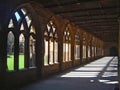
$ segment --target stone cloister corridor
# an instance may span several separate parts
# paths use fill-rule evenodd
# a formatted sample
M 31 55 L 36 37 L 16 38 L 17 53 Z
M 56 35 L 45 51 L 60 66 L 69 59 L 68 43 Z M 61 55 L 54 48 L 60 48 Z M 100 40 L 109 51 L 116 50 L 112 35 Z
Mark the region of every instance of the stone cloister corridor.
M 105 57 L 98 59 L 97 60 L 90 63 L 74 69 L 70 69 L 70 70 L 61 74 L 53 76 L 54 77 L 49 77 L 49 78 L 44 80 L 38 81 L 33 84 L 28 85 L 20 89 L 21 90 L 114 90 L 116 86 L 117 84 L 118 86 L 118 74 L 117 70 L 118 64 L 118 58 L 116 57 L 112 57 L 108 56 L 110 57 Z
M 1 0 L 0 3 L 0 90 L 119 90 L 120 84 L 120 22 L 120 0 Z

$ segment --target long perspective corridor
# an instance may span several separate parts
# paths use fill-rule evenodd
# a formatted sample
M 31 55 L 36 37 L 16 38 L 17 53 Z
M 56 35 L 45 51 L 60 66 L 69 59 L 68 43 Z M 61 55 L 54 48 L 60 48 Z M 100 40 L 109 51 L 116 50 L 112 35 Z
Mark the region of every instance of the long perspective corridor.
M 114 90 L 116 86 L 118 83 L 118 78 L 117 67 L 118 61 L 117 57 L 104 57 L 102 58 L 97 60 L 83 66 L 75 68 L 59 75 L 58 75 L 51 77 L 48 79 L 36 82 L 36 83 L 26 86 L 20 89 L 21 90 Z
M 0 90 L 119 90 L 120 84 L 120 22 L 120 0 L 1 0 L 0 3 Z

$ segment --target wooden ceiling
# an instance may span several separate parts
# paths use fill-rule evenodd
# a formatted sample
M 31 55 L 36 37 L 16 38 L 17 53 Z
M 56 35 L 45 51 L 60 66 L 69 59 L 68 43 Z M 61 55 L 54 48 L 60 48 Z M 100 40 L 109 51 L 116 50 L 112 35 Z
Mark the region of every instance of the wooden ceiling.
M 64 18 L 68 19 L 68 20 L 81 28 L 85 29 L 88 32 L 93 34 L 97 37 L 98 37 L 103 40 L 107 42 L 118 42 L 118 32 L 119 28 L 118 23 L 118 17 L 120 13 L 120 1 L 118 0 L 32 0 L 41 4 L 46 8 L 50 10 L 52 12 L 56 14 L 60 15 Z

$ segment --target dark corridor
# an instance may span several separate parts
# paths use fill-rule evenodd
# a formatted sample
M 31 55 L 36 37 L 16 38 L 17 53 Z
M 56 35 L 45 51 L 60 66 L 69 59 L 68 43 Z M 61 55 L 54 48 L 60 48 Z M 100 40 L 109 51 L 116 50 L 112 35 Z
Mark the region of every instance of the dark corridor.
M 117 48 L 115 47 L 111 47 L 110 50 L 110 56 L 117 56 L 118 54 Z

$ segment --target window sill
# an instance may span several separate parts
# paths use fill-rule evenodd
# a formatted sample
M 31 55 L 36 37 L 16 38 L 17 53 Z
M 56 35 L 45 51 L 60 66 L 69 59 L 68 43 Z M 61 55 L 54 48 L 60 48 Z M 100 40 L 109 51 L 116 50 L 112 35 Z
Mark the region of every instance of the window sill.
M 49 66 L 52 66 L 60 64 L 58 63 L 54 63 L 52 64 L 47 64 L 43 66 L 47 66 L 45 67 Z

